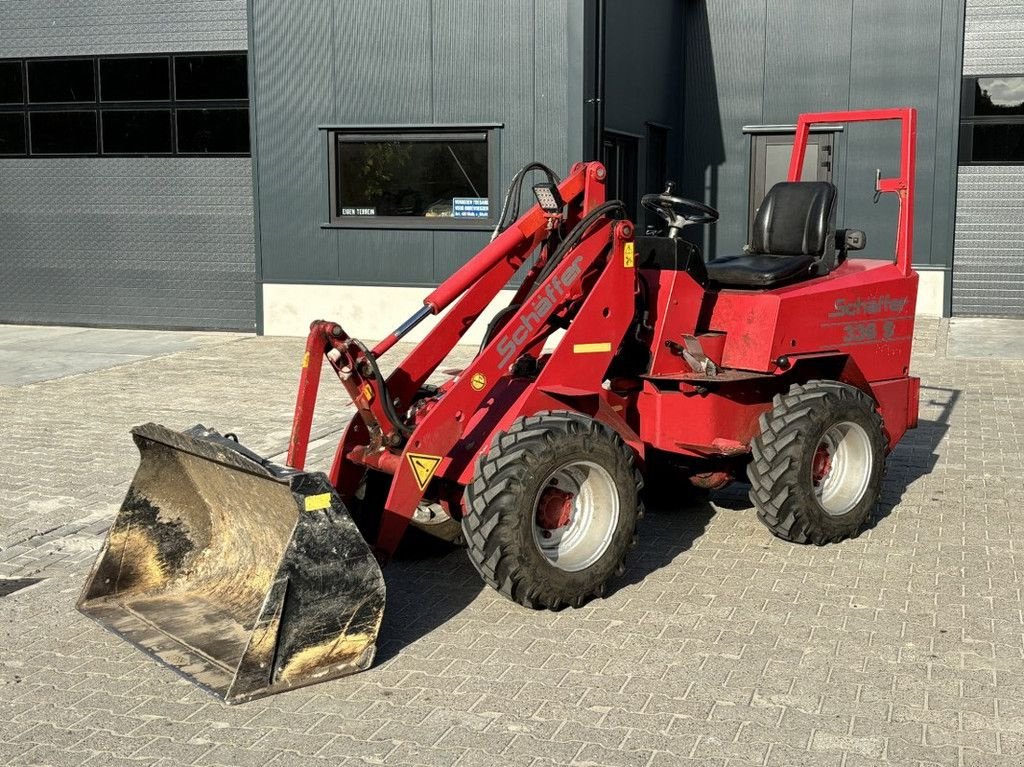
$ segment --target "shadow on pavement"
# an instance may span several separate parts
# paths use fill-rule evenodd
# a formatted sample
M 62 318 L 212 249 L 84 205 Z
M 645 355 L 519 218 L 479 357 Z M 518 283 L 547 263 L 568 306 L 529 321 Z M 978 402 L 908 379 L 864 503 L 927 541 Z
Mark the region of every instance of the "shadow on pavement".
M 706 529 L 716 510 L 708 500 L 688 498 L 681 504 L 674 504 L 663 499 L 648 499 L 646 513 L 639 526 L 639 541 L 636 548 L 627 559 L 627 569 L 623 576 L 614 582 L 611 593 L 643 581 L 648 575 L 667 566 L 681 554 L 689 550 Z M 683 488 L 682 493 L 693 492 L 690 488 Z
M 951 416 L 962 394 L 961 390 L 921 385 L 921 407 L 926 410 L 941 409 L 935 419 L 920 419 L 917 428 L 908 431 L 887 460 L 887 471 L 883 486 L 881 499 L 867 528 L 872 528 L 889 515 L 902 498 L 908 487 L 922 477 L 932 473 L 938 461 L 938 448 L 949 430 Z
M 472 602 L 485 586 L 480 576 L 472 566 L 463 548 L 446 545 L 439 541 L 435 541 L 416 555 L 397 558 L 383 568 L 387 592 L 385 611 L 380 632 L 376 665 L 395 657 L 405 648 L 455 617 Z

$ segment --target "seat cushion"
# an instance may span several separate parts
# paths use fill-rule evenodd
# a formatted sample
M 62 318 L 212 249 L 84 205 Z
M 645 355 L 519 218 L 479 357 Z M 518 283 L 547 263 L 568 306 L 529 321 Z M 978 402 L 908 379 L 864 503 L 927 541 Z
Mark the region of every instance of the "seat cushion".
M 817 259 L 813 256 L 805 255 L 782 256 L 771 254 L 751 254 L 716 258 L 707 264 L 707 272 L 710 280 L 721 285 L 766 288 L 785 282 L 808 276 Z

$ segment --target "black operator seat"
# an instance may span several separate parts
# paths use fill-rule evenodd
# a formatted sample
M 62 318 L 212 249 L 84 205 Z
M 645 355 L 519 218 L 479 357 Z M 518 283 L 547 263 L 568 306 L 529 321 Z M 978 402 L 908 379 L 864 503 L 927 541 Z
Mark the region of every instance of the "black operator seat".
M 716 258 L 707 264 L 708 278 L 719 286 L 765 288 L 829 273 L 837 266 L 835 221 L 837 190 L 833 183 L 816 181 L 778 183 L 769 190 L 755 218 L 751 242 L 743 255 Z

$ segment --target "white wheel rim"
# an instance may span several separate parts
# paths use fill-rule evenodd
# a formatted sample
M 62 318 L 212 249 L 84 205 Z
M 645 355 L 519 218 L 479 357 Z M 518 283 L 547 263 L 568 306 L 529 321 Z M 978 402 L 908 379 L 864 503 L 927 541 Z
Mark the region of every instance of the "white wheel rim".
M 817 500 L 825 512 L 832 516 L 844 515 L 856 507 L 866 493 L 873 469 L 874 457 L 871 441 L 866 430 L 858 424 L 846 421 L 834 425 L 827 430 L 819 442 L 812 457 L 810 470 L 812 483 Z
M 618 525 L 620 510 L 618 490 L 610 474 L 602 467 L 590 461 L 574 461 L 548 474 L 535 500 L 532 519 L 534 540 L 539 550 L 552 565 L 565 572 L 577 572 L 588 568 L 600 559 L 608 549 Z M 568 523 L 553 529 L 540 524 L 542 501 L 550 487 L 572 496 Z

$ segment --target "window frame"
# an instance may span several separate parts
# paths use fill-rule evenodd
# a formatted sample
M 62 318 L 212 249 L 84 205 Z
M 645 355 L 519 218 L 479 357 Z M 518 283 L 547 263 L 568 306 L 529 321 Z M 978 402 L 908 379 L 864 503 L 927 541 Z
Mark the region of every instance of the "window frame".
M 0 57 L 0 61 L 16 63 L 21 67 L 22 103 L 0 104 L 0 114 L 18 114 L 22 115 L 25 132 L 25 152 L 18 154 L 1 154 L 0 160 L 43 158 L 50 159 L 71 158 L 75 159 L 104 157 L 115 158 L 152 158 L 163 159 L 171 157 L 210 158 L 243 158 L 252 156 L 251 115 L 251 99 L 176 100 L 175 61 L 178 57 L 199 56 L 209 57 L 228 56 L 244 56 L 248 62 L 248 52 L 243 50 L 226 50 L 222 51 L 163 51 L 89 55 L 26 57 Z M 248 150 L 235 152 L 179 152 L 179 110 L 221 110 L 245 110 L 249 125 Z M 171 144 L 168 152 L 114 152 L 105 150 L 103 138 L 103 118 L 105 114 L 118 111 L 140 112 L 155 111 L 170 111 Z M 31 103 L 28 83 L 30 62 L 47 61 L 86 60 L 92 62 L 95 97 L 92 101 Z M 102 69 L 105 61 L 126 59 L 163 59 L 167 61 L 169 98 L 125 100 L 113 101 L 104 99 L 102 91 Z M 54 112 L 91 112 L 95 120 L 97 139 L 95 151 L 84 153 L 41 153 L 32 149 L 32 114 Z
M 501 203 L 500 172 L 500 131 L 504 126 L 499 122 L 470 124 L 361 125 L 324 125 L 318 127 L 324 136 L 328 166 L 327 219 L 320 226 L 324 229 L 390 229 L 444 231 L 490 231 L 496 225 Z M 338 185 L 337 148 L 340 136 L 353 142 L 372 140 L 377 141 L 426 141 L 451 140 L 454 135 L 461 141 L 478 140 L 482 135 L 487 148 L 488 217 L 484 218 L 472 218 L 409 216 L 364 215 L 338 216 Z
M 957 166 L 1004 166 L 1009 167 L 1024 166 L 1024 157 L 1016 160 L 976 160 L 972 158 L 974 139 L 974 128 L 978 126 L 1019 125 L 1024 131 L 1024 114 L 1016 115 L 974 115 L 974 89 L 978 80 L 1003 78 L 1024 79 L 1024 72 L 1018 73 L 1000 73 L 962 76 L 961 84 L 960 118 L 958 140 Z

